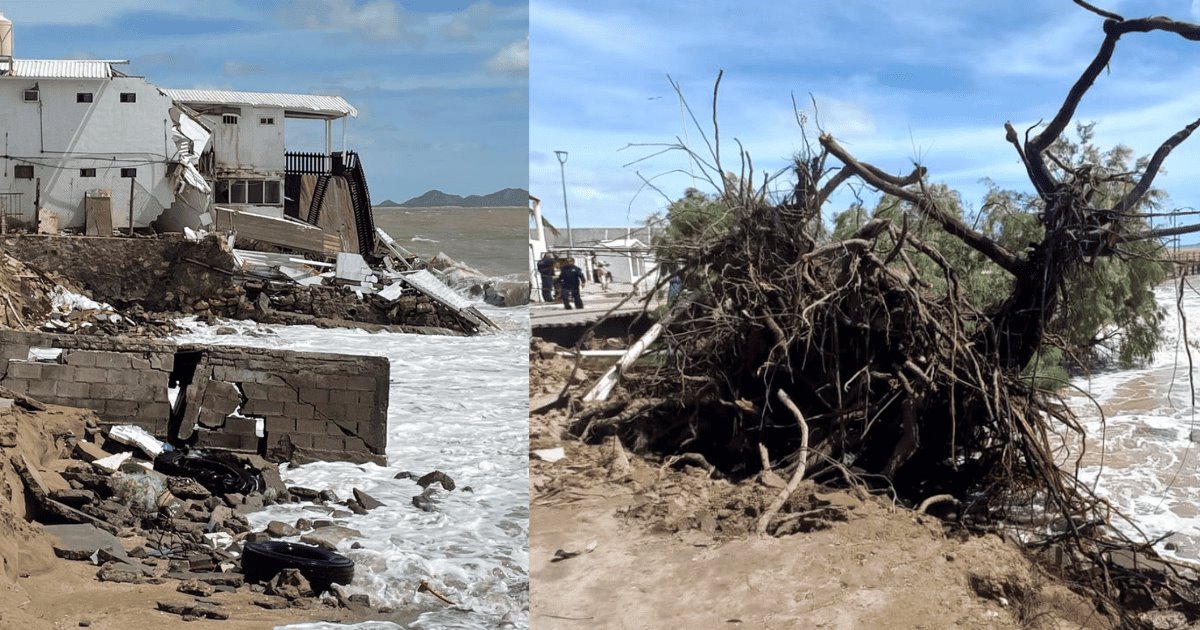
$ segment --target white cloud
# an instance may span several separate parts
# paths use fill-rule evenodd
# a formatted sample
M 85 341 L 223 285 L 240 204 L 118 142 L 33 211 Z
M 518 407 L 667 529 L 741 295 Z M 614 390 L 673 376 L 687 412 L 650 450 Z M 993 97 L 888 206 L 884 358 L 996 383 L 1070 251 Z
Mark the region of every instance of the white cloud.
M 473 4 L 463 11 L 453 15 L 450 20 L 441 30 L 444 34 L 453 39 L 472 40 L 492 25 L 496 11 L 490 2 L 485 1 Z
M 526 75 L 529 70 L 529 41 L 527 37 L 525 40 L 507 45 L 485 62 L 486 69 L 494 73 L 513 76 Z
M 423 45 L 426 39 L 422 29 L 425 25 L 422 18 L 407 12 L 392 0 L 373 0 L 360 5 L 351 0 L 298 0 L 283 7 L 279 14 L 285 24 L 307 30 L 351 33 L 376 41 L 403 41 L 416 45 Z

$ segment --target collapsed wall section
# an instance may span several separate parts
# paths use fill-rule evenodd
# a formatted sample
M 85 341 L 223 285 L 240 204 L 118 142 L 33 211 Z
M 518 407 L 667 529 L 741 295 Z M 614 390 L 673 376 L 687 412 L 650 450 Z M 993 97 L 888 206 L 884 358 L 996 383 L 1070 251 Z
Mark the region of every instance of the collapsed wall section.
M 387 358 L 223 346 L 179 345 L 169 341 L 51 334 L 0 330 L 0 385 L 48 403 L 93 409 L 106 424 L 135 424 L 172 443 L 257 453 L 276 461 L 304 462 L 326 460 L 385 463 L 389 368 Z
M 195 436 L 197 445 L 246 450 L 260 450 L 267 458 L 297 462 L 332 459 L 382 462 L 385 446 L 390 362 L 385 358 L 243 348 L 182 346 L 182 350 L 203 352 L 185 396 L 187 406 L 178 428 L 178 438 L 188 440 Z

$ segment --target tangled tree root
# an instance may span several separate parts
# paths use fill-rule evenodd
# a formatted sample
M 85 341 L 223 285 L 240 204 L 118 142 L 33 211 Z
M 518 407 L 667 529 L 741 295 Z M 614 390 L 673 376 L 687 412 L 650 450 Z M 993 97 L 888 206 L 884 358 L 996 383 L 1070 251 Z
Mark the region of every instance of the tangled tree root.
M 935 249 L 884 219 L 868 222 L 847 239 L 821 244 L 809 235 L 814 214 L 788 205 L 734 204 L 737 224 L 727 234 L 694 244 L 682 261 L 689 298 L 677 301 L 655 366 L 628 371 L 614 399 L 578 405 L 571 431 L 595 441 L 614 434 L 636 451 L 701 457 L 721 474 L 737 481 L 773 468 L 791 481 L 757 521 L 759 533 L 794 532 L 793 522 L 807 515 L 786 513 L 789 492 L 803 479 L 856 485 L 890 494 L 905 505 L 951 517 L 956 526 L 987 532 L 1020 518 L 1040 526 L 1057 523 L 1054 536 L 1026 539 L 1030 549 L 1053 554 L 1057 571 L 1095 590 L 1116 613 L 1160 604 L 1188 608 L 1195 599 L 1172 567 L 1113 560 L 1148 557 L 1149 547 L 1135 544 L 1103 525 L 1112 509 L 1076 479 L 1063 460 L 1064 432 L 1082 441 L 1083 430 L 1067 406 L 1009 369 L 977 341 L 988 320 L 961 295 L 955 271 Z M 942 288 L 936 292 L 910 257 L 914 252 L 935 262 Z

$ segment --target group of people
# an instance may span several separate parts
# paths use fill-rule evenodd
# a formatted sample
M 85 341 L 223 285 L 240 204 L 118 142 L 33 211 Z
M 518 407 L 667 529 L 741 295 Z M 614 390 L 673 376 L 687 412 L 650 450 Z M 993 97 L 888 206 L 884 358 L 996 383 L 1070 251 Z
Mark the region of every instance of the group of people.
M 584 270 L 577 266 L 574 258 L 567 258 L 565 262 L 557 265 L 559 273 L 560 296 L 565 309 L 578 308 L 585 308 L 580 293 L 587 280 Z M 548 250 L 537 263 L 537 269 L 541 282 L 541 293 L 544 302 L 554 302 L 554 273 L 557 262 Z M 611 279 L 611 274 L 608 270 L 608 263 L 600 260 L 594 252 L 591 257 L 593 274 L 592 279 L 606 289 Z

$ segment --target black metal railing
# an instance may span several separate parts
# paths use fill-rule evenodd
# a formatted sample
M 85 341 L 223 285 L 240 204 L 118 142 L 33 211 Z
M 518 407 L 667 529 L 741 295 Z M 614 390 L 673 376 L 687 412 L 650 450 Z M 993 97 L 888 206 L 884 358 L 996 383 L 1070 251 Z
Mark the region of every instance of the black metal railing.
M 333 169 L 333 160 L 331 155 L 322 153 L 308 152 L 285 152 L 285 174 L 307 174 L 320 175 L 331 174 Z

